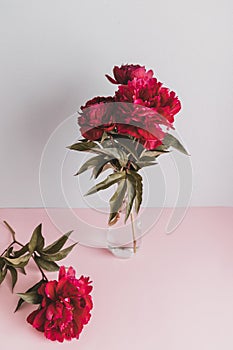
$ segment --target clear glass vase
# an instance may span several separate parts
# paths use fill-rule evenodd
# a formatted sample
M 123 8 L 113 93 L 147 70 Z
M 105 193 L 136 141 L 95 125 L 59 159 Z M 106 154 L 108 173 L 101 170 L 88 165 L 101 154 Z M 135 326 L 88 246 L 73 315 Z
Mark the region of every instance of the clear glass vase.
M 141 246 L 142 227 L 141 223 L 140 216 L 136 214 L 133 209 L 126 223 L 124 222 L 125 218 L 125 206 L 119 213 L 119 217 L 116 223 L 108 228 L 107 237 L 107 242 L 108 250 L 115 256 L 119 258 L 125 259 L 133 257 Z

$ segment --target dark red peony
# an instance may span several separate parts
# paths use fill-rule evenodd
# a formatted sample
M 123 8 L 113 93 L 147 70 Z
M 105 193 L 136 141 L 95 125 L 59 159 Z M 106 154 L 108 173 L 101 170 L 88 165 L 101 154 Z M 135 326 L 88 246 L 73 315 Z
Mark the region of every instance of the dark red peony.
M 140 79 L 148 79 L 153 77 L 153 72 L 152 70 L 146 71 L 146 70 L 144 66 L 129 64 L 131 65 L 122 65 L 121 67 L 115 66 L 113 69 L 114 79 L 108 75 L 106 75 L 107 78 L 111 83 L 116 84 L 122 84 L 124 85 L 135 78 Z
M 96 97 L 86 103 L 85 106 L 81 107 L 82 112 L 78 118 L 78 122 L 80 126 L 80 130 L 83 137 L 89 140 L 96 140 L 101 138 L 104 131 L 111 131 L 114 127 L 112 116 L 112 108 L 111 110 L 112 103 L 109 104 L 109 102 L 114 102 L 116 98 L 110 97 Z
M 134 79 L 133 81 L 129 81 L 127 85 L 120 85 L 116 94 L 116 101 L 121 102 L 128 102 L 136 104 L 150 108 L 155 112 L 160 115 L 166 118 L 169 124 L 172 124 L 174 121 L 174 115 L 180 111 L 181 107 L 180 101 L 173 91 L 169 91 L 169 88 L 162 87 L 162 83 L 158 82 L 156 78 L 151 78 L 149 79 Z
M 59 277 L 58 281 L 55 280 L 43 283 L 38 290 L 38 294 L 42 296 L 42 300 L 39 308 L 28 316 L 27 321 L 35 328 L 39 331 L 44 332 L 46 338 L 55 341 L 63 342 L 64 339 L 69 340 L 76 338 L 78 339 L 84 325 L 87 324 L 91 316 L 90 311 L 93 306 L 90 294 L 92 287 L 90 284 L 89 278 L 81 276 L 78 280 L 75 277 L 75 271 L 71 266 L 67 271 L 63 265 L 59 271 Z
M 165 134 L 161 126 L 168 128 L 173 128 L 174 116 L 180 111 L 181 107 L 180 101 L 174 92 L 165 87 L 153 77 L 153 70 L 146 71 L 145 67 L 138 65 L 123 65 L 120 67 L 115 66 L 113 70 L 115 80 L 107 75 L 107 77 L 113 84 L 119 84 L 118 89 L 113 97 L 97 97 L 87 102 L 85 106 L 81 107 L 82 112 L 78 120 L 83 137 L 89 140 L 100 140 L 104 132 L 112 132 L 138 139 L 141 144 L 147 149 L 154 149 L 161 144 Z

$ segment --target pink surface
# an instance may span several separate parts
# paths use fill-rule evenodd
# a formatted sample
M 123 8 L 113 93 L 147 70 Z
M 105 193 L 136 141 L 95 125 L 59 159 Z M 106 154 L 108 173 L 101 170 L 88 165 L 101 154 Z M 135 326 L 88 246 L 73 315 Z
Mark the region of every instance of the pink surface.
M 93 293 L 94 307 L 91 321 L 85 328 L 78 341 L 64 342 L 62 345 L 45 339 L 42 335 L 24 321 L 35 306 L 26 305 L 14 315 L 13 311 L 17 301 L 17 296 L 10 293 L 9 280 L 0 287 L 0 315 L 1 349 L 14 349 L 71 349 L 94 350 L 98 349 L 109 350 L 130 349 L 139 350 L 198 350 L 233 350 L 233 208 L 190 208 L 183 222 L 170 237 L 164 234 L 169 210 L 165 211 L 154 229 L 143 238 L 142 247 L 135 257 L 129 260 L 119 260 L 110 255 L 106 250 L 83 247 L 79 245 L 64 261 L 66 265 L 72 264 L 80 274 L 91 276 L 94 287 Z M 48 244 L 60 234 L 50 221 L 44 209 L 0 209 L 0 221 L 6 220 L 15 228 L 19 240 L 26 242 L 33 228 L 41 222 Z M 30 270 L 31 281 L 22 275 L 15 291 L 21 292 L 38 280 L 40 276 L 31 265 Z M 0 224 L 1 231 L 0 240 L 1 250 L 10 240 L 10 236 L 4 225 Z M 56 277 L 57 273 L 48 273 L 51 279 Z

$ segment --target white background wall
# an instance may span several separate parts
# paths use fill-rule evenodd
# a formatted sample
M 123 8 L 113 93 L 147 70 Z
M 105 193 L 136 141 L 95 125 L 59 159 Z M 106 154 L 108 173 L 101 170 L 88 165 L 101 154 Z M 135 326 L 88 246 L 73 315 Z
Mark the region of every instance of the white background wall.
M 61 122 L 74 113 L 84 101 L 96 95 L 111 95 L 115 88 L 105 80 L 104 73 L 110 74 L 113 66 L 125 63 L 138 63 L 154 69 L 156 76 L 165 84 L 176 91 L 182 102 L 183 108 L 176 119 L 176 127 L 191 155 L 193 171 L 193 191 L 191 204 L 198 206 L 233 206 L 233 186 L 232 135 L 233 131 L 232 96 L 232 1 L 200 0 L 191 1 L 123 0 L 114 1 L 100 0 L 96 1 L 66 0 L 0 0 L 0 88 L 1 110 L 0 145 L 1 176 L 0 187 L 0 207 L 27 207 L 42 206 L 39 184 L 39 165 L 43 149 L 51 134 Z M 57 178 L 55 160 L 63 151 L 62 144 L 61 150 L 57 149 L 55 156 L 50 156 L 51 169 L 47 176 Z M 64 144 L 72 143 L 78 130 L 74 119 L 70 134 L 64 135 Z M 54 206 L 62 206 L 62 200 L 54 193 L 54 199 L 50 204 Z M 148 174 L 152 181 L 156 175 L 150 170 Z M 171 191 L 176 184 L 170 182 Z M 164 159 L 164 168 L 168 161 Z M 71 189 L 73 179 L 71 174 Z

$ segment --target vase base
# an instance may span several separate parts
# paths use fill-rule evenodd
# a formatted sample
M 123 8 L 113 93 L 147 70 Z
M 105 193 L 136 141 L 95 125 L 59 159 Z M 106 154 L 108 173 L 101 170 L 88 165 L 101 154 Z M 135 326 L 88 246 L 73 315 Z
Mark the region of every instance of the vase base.
M 129 246 L 131 247 L 127 246 L 116 247 L 108 246 L 107 250 L 108 249 L 115 257 L 122 259 L 127 259 L 133 257 L 137 252 L 139 248 L 139 246 L 136 247 L 136 252 L 134 248 L 135 247 Z

